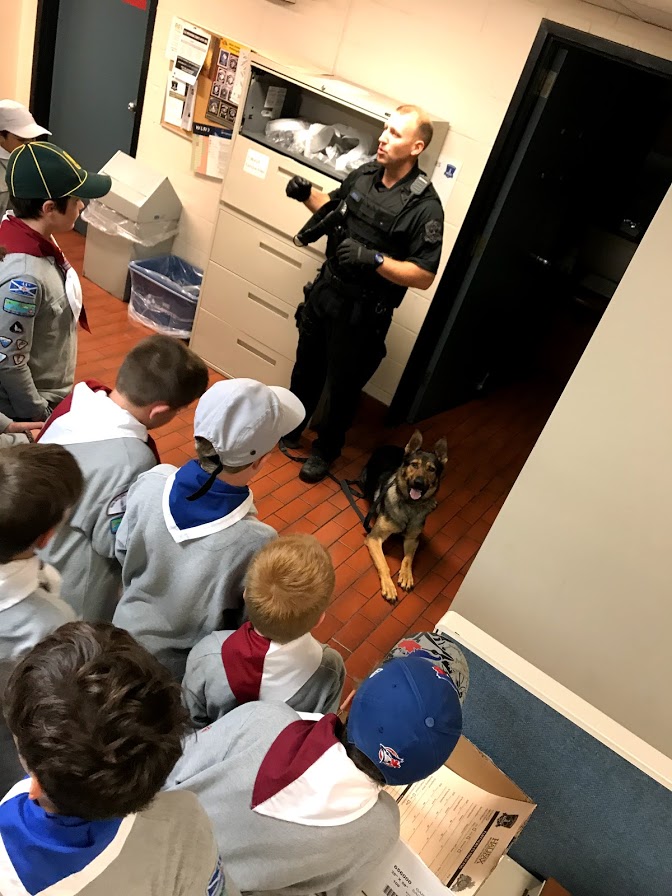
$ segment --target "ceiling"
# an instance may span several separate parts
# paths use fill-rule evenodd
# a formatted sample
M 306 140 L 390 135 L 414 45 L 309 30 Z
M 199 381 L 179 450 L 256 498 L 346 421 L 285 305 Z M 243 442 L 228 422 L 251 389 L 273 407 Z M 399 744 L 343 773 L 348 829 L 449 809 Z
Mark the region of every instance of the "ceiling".
M 647 0 L 647 2 L 640 2 L 640 0 L 588 0 L 593 5 L 616 11 L 620 13 L 667 29 L 672 30 L 672 0 Z

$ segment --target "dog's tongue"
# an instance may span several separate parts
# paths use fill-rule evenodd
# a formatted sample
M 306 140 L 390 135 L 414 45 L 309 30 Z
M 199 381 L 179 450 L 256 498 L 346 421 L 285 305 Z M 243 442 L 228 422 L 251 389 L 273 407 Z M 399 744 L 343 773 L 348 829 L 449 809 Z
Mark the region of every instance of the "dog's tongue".
M 412 500 L 419 500 L 422 496 L 422 494 L 420 490 L 413 488 L 411 488 L 409 493 Z

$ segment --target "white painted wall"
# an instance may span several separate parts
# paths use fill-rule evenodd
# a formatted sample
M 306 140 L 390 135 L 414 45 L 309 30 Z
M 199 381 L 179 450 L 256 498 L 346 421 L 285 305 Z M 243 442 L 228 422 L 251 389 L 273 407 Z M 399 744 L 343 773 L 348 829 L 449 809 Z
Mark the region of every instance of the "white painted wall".
M 672 606 L 672 414 L 670 396 L 672 377 L 672 304 L 670 300 L 672 209 L 672 188 L 644 237 L 607 310 L 475 560 L 451 609 L 672 760 L 672 713 L 670 709 Z

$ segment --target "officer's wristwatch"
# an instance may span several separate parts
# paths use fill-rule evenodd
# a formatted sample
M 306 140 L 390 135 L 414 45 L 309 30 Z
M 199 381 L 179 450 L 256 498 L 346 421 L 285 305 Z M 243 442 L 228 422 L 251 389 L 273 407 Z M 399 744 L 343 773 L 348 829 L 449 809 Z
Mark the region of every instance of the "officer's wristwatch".
M 376 252 L 374 257 L 375 259 L 375 267 L 378 268 L 383 263 L 384 259 L 384 255 L 380 252 Z

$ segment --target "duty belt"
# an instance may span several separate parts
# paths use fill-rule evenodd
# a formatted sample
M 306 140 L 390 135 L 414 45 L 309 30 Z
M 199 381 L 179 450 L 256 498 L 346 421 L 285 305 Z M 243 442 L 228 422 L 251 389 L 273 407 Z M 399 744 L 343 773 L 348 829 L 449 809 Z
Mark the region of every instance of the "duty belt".
M 345 297 L 360 301 L 364 300 L 368 304 L 377 304 L 381 303 L 387 305 L 393 308 L 393 304 L 384 291 L 378 291 L 352 283 L 345 281 L 333 271 L 328 259 L 322 267 L 321 276 L 325 279 L 328 284 L 334 288 Z

